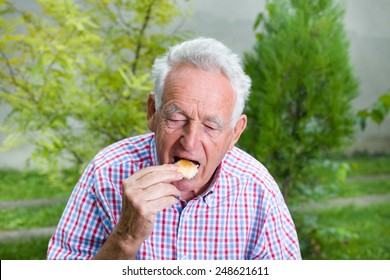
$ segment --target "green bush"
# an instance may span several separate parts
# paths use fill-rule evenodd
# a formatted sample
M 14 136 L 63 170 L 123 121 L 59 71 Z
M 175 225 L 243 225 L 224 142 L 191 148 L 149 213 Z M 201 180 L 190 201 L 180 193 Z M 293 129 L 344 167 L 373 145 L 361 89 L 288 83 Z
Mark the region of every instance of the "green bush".
M 148 94 L 152 88 L 149 73 L 154 58 L 164 52 L 167 47 L 183 38 L 184 34 L 176 30 L 169 32 L 168 28 L 172 29 L 174 19 L 184 16 L 184 9 L 179 8 L 179 2 L 171 0 L 131 0 L 117 1 L 113 0 L 95 1 L 89 0 L 77 1 L 35 0 L 33 11 L 24 11 L 12 6 L 13 1 L 0 0 L 0 81 L 0 98 L 13 108 L 0 130 L 8 135 L 3 144 L 3 150 L 26 141 L 35 145 L 33 158 L 44 167 L 54 169 L 64 160 L 82 168 L 98 150 L 110 143 L 135 134 L 146 131 L 145 116 L 145 102 Z
M 1 246 L 0 255 L 0 259 L 3 260 L 45 260 L 50 236 L 45 237 L 37 238 L 18 240 L 14 240 L 5 242 L 0 240 L 0 248 Z
M 290 193 L 293 197 L 312 192 L 309 188 L 315 188 L 320 181 L 331 173 L 331 177 L 338 179 L 345 178 L 348 167 L 342 164 L 337 166 L 325 160 L 333 151 L 347 143 L 354 131 L 354 116 L 351 106 L 351 102 L 357 93 L 358 86 L 349 61 L 348 42 L 343 26 L 343 10 L 331 0 L 315 0 L 311 1 L 301 0 L 267 1 L 267 13 L 260 13 L 253 28 L 257 31 L 257 40 L 252 53 L 246 53 L 244 61 L 246 70 L 253 80 L 252 94 L 248 103 L 248 126 L 239 144 L 264 163 L 280 184 L 286 200 Z

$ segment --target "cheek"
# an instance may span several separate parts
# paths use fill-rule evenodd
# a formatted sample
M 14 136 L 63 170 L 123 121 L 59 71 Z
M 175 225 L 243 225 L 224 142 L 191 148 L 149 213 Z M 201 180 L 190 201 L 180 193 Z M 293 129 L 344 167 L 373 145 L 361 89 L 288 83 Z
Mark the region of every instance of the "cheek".
M 225 132 L 218 136 L 218 138 L 214 139 L 213 144 L 217 150 L 222 151 L 226 151 L 230 146 L 233 141 L 233 133 L 230 129 L 229 131 L 225 131 Z
M 224 143 L 218 142 L 219 143 L 214 143 L 214 142 L 206 146 L 205 149 L 208 163 L 212 166 L 209 166 L 213 168 L 216 167 L 220 163 L 224 156 L 227 150 L 225 147 Z
M 230 134 L 226 135 L 225 133 L 225 135 L 221 135 L 219 139 L 214 141 L 211 141 L 207 147 L 207 153 L 209 161 L 212 162 L 217 165 L 221 162 L 225 155 L 231 148 L 232 142 L 232 138 Z
M 175 132 L 168 129 L 161 128 L 156 131 L 156 141 L 158 149 L 163 154 L 168 156 L 169 152 L 174 146 L 177 141 L 178 137 L 177 137 Z

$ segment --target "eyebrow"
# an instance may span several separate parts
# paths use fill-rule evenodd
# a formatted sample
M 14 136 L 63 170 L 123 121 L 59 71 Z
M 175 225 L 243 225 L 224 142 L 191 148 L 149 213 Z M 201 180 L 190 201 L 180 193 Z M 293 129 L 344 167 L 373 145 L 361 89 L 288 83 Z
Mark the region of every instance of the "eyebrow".
M 164 109 L 164 116 L 168 116 L 176 113 L 179 113 L 184 115 L 184 114 L 183 110 L 182 110 L 175 105 L 172 105 L 168 106 L 168 107 Z

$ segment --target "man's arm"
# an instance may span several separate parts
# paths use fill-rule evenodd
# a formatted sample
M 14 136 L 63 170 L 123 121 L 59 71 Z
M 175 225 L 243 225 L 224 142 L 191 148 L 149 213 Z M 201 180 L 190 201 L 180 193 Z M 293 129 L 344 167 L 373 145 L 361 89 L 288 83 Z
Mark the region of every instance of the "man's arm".
M 138 251 L 142 243 L 152 232 L 154 225 L 155 218 L 158 212 L 173 204 L 177 203 L 177 198 L 180 194 L 176 187 L 169 182 L 180 180 L 183 178 L 181 174 L 177 172 L 177 167 L 173 165 L 163 165 L 161 166 L 155 166 L 146 168 L 128 178 L 123 182 L 122 191 L 122 212 L 120 220 L 115 229 L 111 234 L 105 243 L 93 259 L 135 259 Z
M 117 229 L 115 229 L 101 248 L 93 259 L 98 260 L 102 260 L 104 259 L 111 260 L 115 259 L 120 260 L 120 259 L 124 260 L 126 259 L 135 260 L 138 251 L 143 241 L 144 240 L 134 240 L 130 237 L 126 238 L 123 238 L 123 234 L 119 233 Z

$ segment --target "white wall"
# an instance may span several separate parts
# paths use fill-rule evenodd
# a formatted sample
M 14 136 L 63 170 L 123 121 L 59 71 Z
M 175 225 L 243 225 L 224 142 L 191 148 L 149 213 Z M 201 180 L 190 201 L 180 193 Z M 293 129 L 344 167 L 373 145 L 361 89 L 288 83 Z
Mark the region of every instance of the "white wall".
M 350 52 L 355 71 L 360 83 L 360 95 L 353 104 L 356 110 L 367 107 L 371 104 L 390 87 L 390 0 L 340 0 L 346 7 L 345 23 L 347 32 L 351 42 Z M 192 8 L 192 16 L 184 23 L 183 28 L 194 31 L 195 36 L 209 36 L 220 40 L 227 44 L 235 51 L 239 53 L 250 51 L 254 42 L 254 36 L 252 30 L 253 23 L 259 11 L 264 10 L 265 0 L 194 0 L 190 1 Z M 370 122 L 365 132 L 357 131 L 354 145 L 348 150 L 354 150 L 374 152 L 390 152 L 390 115 L 380 126 Z M 4 153 L 0 153 L 0 166 L 22 167 L 25 160 L 32 151 L 29 145 Z M 0 109 L 0 123 L 4 117 L 6 109 L 3 105 Z M 0 134 L 0 143 L 5 136 Z

